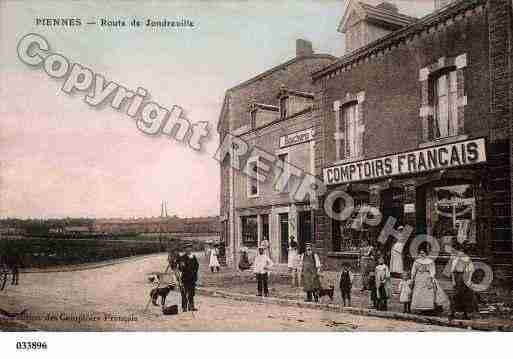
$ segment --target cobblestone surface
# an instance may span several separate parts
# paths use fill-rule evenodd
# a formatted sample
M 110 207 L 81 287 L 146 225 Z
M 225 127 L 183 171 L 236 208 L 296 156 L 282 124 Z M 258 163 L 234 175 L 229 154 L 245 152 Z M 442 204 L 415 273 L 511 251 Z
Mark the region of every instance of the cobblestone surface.
M 148 293 L 151 288 L 147 278 L 150 273 L 162 271 L 165 266 L 165 255 L 141 258 L 108 266 L 80 271 L 47 273 L 26 273 L 21 278 L 21 284 L 16 287 L 8 286 L 6 291 L 0 293 L 0 307 L 11 312 L 27 309 L 24 322 L 34 329 L 61 331 L 117 330 L 122 331 L 195 331 L 212 330 L 221 331 L 249 330 L 332 331 L 446 331 L 457 329 L 396 320 L 367 317 L 343 313 L 337 313 L 311 309 L 288 307 L 273 304 L 255 303 L 197 295 L 198 313 L 181 313 L 176 316 L 163 316 L 158 308 L 150 306 L 148 311 L 144 312 Z M 0 328 L 7 330 L 14 327 L 14 322 L 8 322 L 4 318 L 0 323 Z M 168 304 L 179 301 L 179 295 L 173 291 L 168 298 Z M 87 317 L 79 320 L 80 315 Z

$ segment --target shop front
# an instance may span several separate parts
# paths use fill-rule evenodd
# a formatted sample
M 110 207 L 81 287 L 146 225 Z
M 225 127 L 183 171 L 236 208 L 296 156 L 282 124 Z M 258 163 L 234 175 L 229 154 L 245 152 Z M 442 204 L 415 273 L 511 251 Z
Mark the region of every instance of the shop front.
M 255 256 L 259 245 L 266 239 L 269 241 L 269 254 L 274 262 L 283 264 L 288 263 L 288 259 L 290 243 L 292 236 L 297 243 L 299 251 L 303 253 L 306 243 L 312 242 L 312 232 L 313 228 L 312 223 L 313 214 L 309 204 L 291 204 L 289 205 L 279 205 L 248 209 L 239 209 L 239 230 L 241 238 L 240 245 L 243 250 L 247 251 L 250 259 Z
M 482 138 L 462 141 L 355 162 L 339 164 L 324 169 L 324 180 L 329 190 L 342 190 L 353 199 L 354 209 L 345 220 L 330 219 L 331 244 L 326 241 L 329 256 L 346 260 L 357 260 L 362 250 L 370 245 L 377 249 L 388 261 L 390 257 L 390 250 L 396 239 L 391 237 L 384 243 L 378 243 L 377 238 L 388 221 L 393 220 L 395 230 L 401 225 L 412 227 L 409 242 L 417 235 L 428 235 L 434 238 L 440 250 L 440 258 L 448 257 L 452 247 L 464 248 L 468 254 L 478 257 L 488 256 L 490 232 L 489 214 L 490 200 L 487 195 L 487 189 L 490 185 L 486 175 L 487 167 L 486 141 Z M 339 212 L 346 201 L 339 198 L 334 204 L 333 209 Z M 361 209 L 370 207 L 378 209 L 381 220 L 375 218 L 376 212 Z M 404 255 L 407 266 L 411 262 L 412 257 L 405 251 Z

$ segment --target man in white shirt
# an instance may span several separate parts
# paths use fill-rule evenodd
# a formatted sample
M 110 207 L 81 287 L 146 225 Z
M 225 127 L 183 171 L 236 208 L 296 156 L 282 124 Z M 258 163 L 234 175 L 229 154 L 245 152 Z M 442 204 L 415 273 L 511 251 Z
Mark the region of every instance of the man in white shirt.
M 258 254 L 254 260 L 254 273 L 256 274 L 257 282 L 257 288 L 258 292 L 257 296 L 262 296 L 262 291 L 265 297 L 269 296 L 268 285 L 268 272 L 273 263 L 265 252 L 263 247 L 258 247 Z

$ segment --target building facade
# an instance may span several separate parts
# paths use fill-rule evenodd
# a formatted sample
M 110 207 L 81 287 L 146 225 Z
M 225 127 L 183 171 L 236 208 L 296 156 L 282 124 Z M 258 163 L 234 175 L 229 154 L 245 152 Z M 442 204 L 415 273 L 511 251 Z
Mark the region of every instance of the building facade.
M 328 192 L 338 189 L 347 193 L 354 199 L 354 212 L 343 220 L 332 219 L 322 210 L 317 211 L 315 240 L 330 265 L 335 266 L 342 261 L 356 261 L 360 247 L 369 242 L 379 246 L 385 256 L 390 250 L 389 242 L 383 245 L 375 242 L 389 219 L 393 217 L 392 228 L 396 229 L 399 224 L 413 227 L 412 239 L 415 235 L 430 235 L 440 249 L 439 264 L 444 265 L 448 259 L 447 246 L 465 245 L 465 249 L 476 259 L 492 265 L 497 280 L 511 280 L 512 244 L 511 221 L 511 200 L 510 127 L 512 116 L 511 66 L 512 30 L 512 2 L 504 0 L 440 1 L 441 8 L 420 19 L 408 19 L 400 15 L 394 7 L 364 6 L 357 1 L 350 1 L 340 27 L 346 33 L 388 21 L 397 24 L 399 19 L 405 20 L 399 28 L 393 30 L 386 24 L 381 37 L 359 42 L 356 48 L 333 64 L 313 74 L 313 82 L 320 86 L 319 101 L 323 136 L 318 139 L 316 156 L 322 158 L 315 173 L 320 173 L 327 190 L 322 198 L 326 202 Z M 381 220 L 372 213 L 366 217 L 357 214 L 370 207 L 379 209 Z M 334 211 L 344 208 L 344 201 L 340 199 L 331 204 Z M 366 37 L 361 34 L 351 33 L 350 39 Z
M 345 34 L 346 55 L 336 60 L 324 54 L 314 65 L 276 74 L 276 68 L 241 85 L 227 91 L 218 127 L 221 140 L 231 134 L 306 171 L 316 176 L 319 184 L 315 203 L 294 201 L 292 194 L 297 188 L 289 188 L 287 193 L 274 193 L 272 181 L 256 184 L 234 168 L 233 158 L 226 156 L 221 166 L 221 232 L 231 258 L 227 261 L 235 264 L 240 246 L 255 247 L 263 238 L 269 236 L 273 260 L 286 260 L 286 237 L 292 235 L 303 243 L 311 241 L 329 268 L 339 268 L 341 262 L 356 264 L 361 248 L 369 243 L 378 246 L 383 255 L 389 255 L 392 242 L 378 243 L 377 239 L 386 227 L 394 231 L 401 225 L 411 229 L 410 240 L 417 235 L 429 235 L 432 246 L 440 249 L 437 264 L 444 267 L 449 257 L 448 247 L 463 247 L 475 260 L 490 264 L 497 280 L 511 284 L 512 260 L 512 141 L 512 2 L 508 0 L 435 0 L 436 10 L 420 19 L 401 14 L 396 6 L 387 2 L 371 5 L 363 1 L 350 0 L 346 4 L 338 30 Z M 338 213 L 346 207 L 344 199 L 330 196 L 337 191 L 349 194 L 354 205 L 352 211 L 341 218 L 334 218 L 325 211 Z M 299 99 L 312 108 L 291 115 L 286 111 L 287 99 Z M 299 143 L 284 151 L 282 144 L 287 141 Z M 280 66 L 287 68 L 297 63 L 293 61 Z M 249 157 L 250 169 L 251 163 L 260 159 Z
M 336 58 L 329 55 L 314 53 L 310 42 L 301 39 L 296 41 L 296 54 L 294 58 L 232 88 L 227 90 L 220 116 L 218 127 L 221 144 L 228 134 L 238 137 L 253 149 L 263 151 L 268 155 L 247 151 L 254 154 L 244 159 L 244 166 L 238 170 L 234 164 L 235 158 L 229 154 L 223 158 L 220 166 L 221 176 L 220 202 L 221 240 L 226 249 L 226 260 L 229 265 L 237 265 L 241 247 L 248 248 L 250 255 L 254 253 L 259 243 L 265 238 L 270 241 L 270 254 L 274 261 L 283 262 L 287 260 L 288 243 L 291 236 L 301 239 L 301 243 L 310 240 L 313 233 L 310 226 L 312 216 L 307 203 L 297 203 L 291 198 L 290 193 L 296 184 L 292 180 L 285 183 L 277 183 L 278 174 L 269 176 L 263 181 L 258 181 L 247 173 L 265 166 L 271 156 L 283 163 L 277 171 L 291 171 L 298 169 L 305 171 L 313 171 L 315 167 L 314 158 L 314 138 L 316 129 L 319 125 L 314 104 L 315 85 L 311 81 L 310 73 L 321 69 L 334 62 Z

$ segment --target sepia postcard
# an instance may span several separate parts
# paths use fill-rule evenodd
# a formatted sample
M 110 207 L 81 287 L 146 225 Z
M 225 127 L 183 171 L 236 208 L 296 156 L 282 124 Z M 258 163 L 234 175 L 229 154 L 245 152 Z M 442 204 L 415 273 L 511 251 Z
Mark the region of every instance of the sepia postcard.
M 0 0 L 0 330 L 6 335 L 32 333 L 34 340 L 15 339 L 16 351 L 45 351 L 49 344 L 36 333 L 103 332 L 513 332 L 512 144 L 513 86 L 513 2 L 509 0 L 460 0 L 116 1 Z

